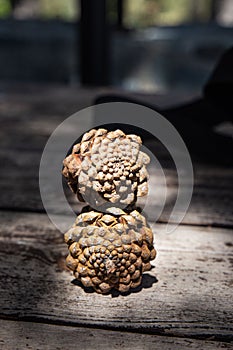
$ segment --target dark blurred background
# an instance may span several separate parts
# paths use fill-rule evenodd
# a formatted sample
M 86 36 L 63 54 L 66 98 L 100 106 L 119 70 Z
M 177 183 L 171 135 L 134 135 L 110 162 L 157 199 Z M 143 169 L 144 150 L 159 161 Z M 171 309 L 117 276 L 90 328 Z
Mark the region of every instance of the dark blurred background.
M 202 88 L 214 66 L 224 51 L 232 45 L 233 31 L 233 0 L 227 0 L 97 0 L 51 0 L 0 0 L 0 82 L 18 83 L 16 82 L 58 83 L 99 86 L 108 85 L 131 91 L 155 93 L 168 93 L 172 91 L 195 94 L 201 92 Z

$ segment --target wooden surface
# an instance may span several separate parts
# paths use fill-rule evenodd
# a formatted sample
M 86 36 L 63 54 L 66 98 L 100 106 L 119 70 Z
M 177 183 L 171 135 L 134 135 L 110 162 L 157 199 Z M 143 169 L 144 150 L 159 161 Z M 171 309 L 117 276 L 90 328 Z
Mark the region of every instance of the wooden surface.
M 159 349 L 172 350 L 177 349 L 181 350 L 196 349 L 205 349 L 209 350 L 218 349 L 228 349 L 232 348 L 230 344 L 216 341 L 204 341 L 193 339 L 185 339 L 174 337 L 167 337 L 154 335 L 140 334 L 125 332 L 123 333 L 118 331 L 73 327 L 61 325 L 45 324 L 30 322 L 20 322 L 0 320 L 0 346 L 6 350 L 20 350 L 24 349 L 39 350 L 62 350 L 66 349 L 75 350 L 80 347 L 83 350 L 99 350 L 120 349 L 129 350 L 133 349 L 138 350 Z
M 232 231 L 221 229 L 202 229 L 195 227 L 180 226 L 178 230 L 170 234 L 166 234 L 164 225 L 160 224 L 153 226 L 155 234 L 155 245 L 158 250 L 158 256 L 154 263 L 154 267 L 150 273 L 144 273 L 143 285 L 125 296 L 116 292 L 102 297 L 91 290 L 88 294 L 80 285 L 75 282 L 71 273 L 67 271 L 64 265 L 64 259 L 67 253 L 67 249 L 63 242 L 63 238 L 60 232 L 54 229 L 45 214 L 18 213 L 4 212 L 1 216 L 0 236 L 1 244 L 0 258 L 1 262 L 1 285 L 0 296 L 1 314 L 5 317 L 16 317 L 24 320 L 28 319 L 58 322 L 64 324 L 85 325 L 89 324 L 106 328 L 128 329 L 168 335 L 222 339 L 231 339 L 233 332 L 233 326 L 231 322 L 233 302 L 231 296 L 233 283 L 232 276 Z
M 6 89 L 1 93 L 0 116 L 1 120 L 0 137 L 0 155 L 1 163 L 0 182 L 1 186 L 0 207 L 0 345 L 2 349 L 67 349 L 77 348 L 77 341 L 81 349 L 111 348 L 138 349 L 183 349 L 190 348 L 203 349 L 232 348 L 233 336 L 233 300 L 232 296 L 233 280 L 232 183 L 232 169 L 195 163 L 195 185 L 192 203 L 182 224 L 171 234 L 166 233 L 164 224 L 168 216 L 175 197 L 177 182 L 175 170 L 166 162 L 165 170 L 168 187 L 168 202 L 158 224 L 152 224 L 155 235 L 155 246 L 158 251 L 158 256 L 151 271 L 144 274 L 142 286 L 123 295 L 116 292 L 103 296 L 97 294 L 90 290 L 84 290 L 80 284 L 75 281 L 71 273 L 66 269 L 64 261 L 67 251 L 62 235 L 53 225 L 44 212 L 39 193 L 38 178 L 38 170 L 41 153 L 48 137 L 58 123 L 68 115 L 83 107 L 88 106 L 99 91 L 78 90 L 74 88 L 51 87 L 46 90 L 32 87 L 29 91 L 26 87 L 23 91 Z M 159 188 L 161 179 L 155 175 L 151 169 L 151 182 Z M 152 200 L 159 201 L 160 193 L 152 192 Z M 148 215 L 153 220 L 153 211 Z M 71 196 L 71 201 L 74 205 L 75 201 Z M 163 100 L 158 98 L 158 104 Z
M 207 225 L 228 227 L 232 227 L 233 223 L 231 202 L 233 202 L 232 179 L 233 174 L 232 169 L 222 169 L 215 166 L 210 168 L 204 165 L 199 168 L 196 164 L 195 169 L 195 182 L 192 200 L 190 207 L 183 221 L 183 224 Z M 5 146 L 0 152 L 0 156 L 4 161 L 5 166 L 0 173 L 0 179 L 2 190 L 0 201 L 0 208 L 4 210 L 44 211 L 40 195 L 38 183 L 39 165 L 41 154 L 39 151 L 27 150 L 22 150 L 18 152 L 16 157 L 14 150 L 6 150 Z M 160 219 L 161 222 L 166 222 L 176 198 L 177 184 L 176 172 L 175 169 L 165 168 L 166 176 L 167 186 L 167 200 L 165 208 Z M 153 168 L 149 168 L 150 172 L 152 190 L 150 193 L 150 199 L 154 206 L 159 205 L 162 196 L 162 192 L 159 187 L 162 180 L 159 175 L 154 174 Z M 67 189 L 67 193 L 74 208 L 79 208 L 76 198 Z M 147 213 L 152 221 L 154 218 L 153 209 Z M 59 208 L 62 214 L 63 207 Z M 8 136 L 7 130 L 5 136 Z

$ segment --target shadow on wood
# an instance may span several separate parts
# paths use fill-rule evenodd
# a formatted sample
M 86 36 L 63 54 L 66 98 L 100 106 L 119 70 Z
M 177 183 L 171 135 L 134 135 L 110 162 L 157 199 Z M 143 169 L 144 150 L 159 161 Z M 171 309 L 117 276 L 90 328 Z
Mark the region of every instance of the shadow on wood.
M 144 289 L 151 288 L 153 284 L 158 282 L 158 279 L 154 276 L 149 275 L 151 274 L 145 273 L 142 276 L 142 281 L 141 285 L 137 287 L 132 289 L 132 288 L 127 292 L 121 292 L 113 289 L 106 295 L 111 295 L 113 298 L 121 296 L 127 296 L 131 294 L 132 293 L 137 293 L 143 290 Z M 71 283 L 81 288 L 87 293 L 96 293 L 94 289 L 91 287 L 88 288 L 83 286 L 81 282 L 76 279 L 74 279 Z

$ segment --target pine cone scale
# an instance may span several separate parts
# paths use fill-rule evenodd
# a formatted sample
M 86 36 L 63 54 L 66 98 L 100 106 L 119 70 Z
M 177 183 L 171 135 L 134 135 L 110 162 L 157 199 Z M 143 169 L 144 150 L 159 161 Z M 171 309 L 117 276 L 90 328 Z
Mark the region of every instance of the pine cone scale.
M 140 137 L 136 135 L 127 135 L 119 129 L 109 132 L 105 129 L 93 129 L 83 135 L 81 142 L 73 146 L 72 152 L 63 162 L 63 174 L 66 178 L 71 189 L 77 196 L 80 201 L 87 201 L 95 210 L 89 208 L 78 215 L 74 224 L 63 237 L 69 248 L 69 254 L 66 260 L 68 266 L 73 272 L 76 278 L 87 288 L 92 287 L 97 292 L 103 294 L 108 293 L 113 287 L 121 292 L 126 292 L 131 288 L 136 288 L 141 284 L 143 272 L 151 269 L 150 261 L 156 257 L 156 252 L 153 246 L 153 234 L 144 216 L 135 209 L 135 203 L 138 197 L 148 195 L 148 180 L 149 176 L 146 167 L 150 160 L 147 154 L 140 150 L 142 142 Z
M 155 255 L 153 245 L 149 244 L 145 238 L 145 230 L 148 236 L 150 229 L 145 220 L 146 227 L 142 226 L 142 222 L 140 214 L 134 215 L 140 219 L 137 226 L 135 219 L 125 213 L 119 216 L 115 216 L 111 214 L 104 214 L 92 211 L 90 212 L 81 214 L 78 216 L 74 227 L 65 235 L 67 243 L 69 247 L 69 255 L 67 259 L 67 264 L 70 269 L 74 271 L 75 276 L 80 279 L 84 286 L 88 287 L 92 286 L 97 292 L 106 293 L 113 288 L 125 291 L 139 282 L 142 271 L 149 269 L 148 261 Z M 139 240 L 126 232 L 133 231 L 128 226 L 129 222 L 134 232 L 137 232 Z M 101 231 L 101 237 L 98 236 Z
M 148 188 L 144 182 L 147 183 L 148 175 L 145 166 L 149 161 L 147 155 L 140 150 L 141 142 L 140 136 L 132 135 L 125 135 L 122 131 L 118 130 L 111 132 L 103 129 L 99 134 L 98 130 L 93 129 L 82 138 L 81 143 L 74 146 L 71 154 L 63 162 L 64 165 L 63 174 L 68 180 L 69 185 L 72 191 L 83 201 L 91 198 L 92 203 L 89 203 L 94 207 L 103 205 L 106 201 L 115 204 L 117 203 L 124 207 L 135 202 L 138 196 L 143 196 L 147 194 Z M 104 201 L 100 201 L 99 196 L 103 197 Z

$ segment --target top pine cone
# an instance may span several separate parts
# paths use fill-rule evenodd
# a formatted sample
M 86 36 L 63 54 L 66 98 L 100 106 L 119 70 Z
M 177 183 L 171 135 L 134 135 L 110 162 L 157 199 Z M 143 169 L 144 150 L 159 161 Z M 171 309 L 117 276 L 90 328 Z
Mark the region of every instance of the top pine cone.
M 148 177 L 148 173 L 145 166 L 150 162 L 149 156 L 140 150 L 141 143 L 141 137 L 134 135 L 126 135 L 122 130 L 109 131 L 102 129 L 93 129 L 83 135 L 81 142 L 73 146 L 72 153 L 66 157 L 63 163 L 64 164 L 63 175 L 68 179 L 68 183 L 73 192 L 77 194 L 79 200 L 88 202 L 93 207 L 100 207 L 107 203 L 116 205 L 124 208 L 135 203 L 138 197 L 145 196 L 148 192 L 148 186 L 147 181 Z

